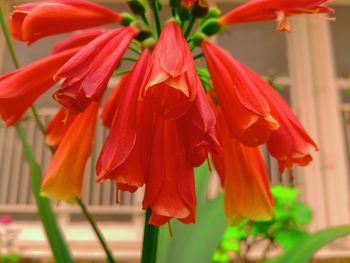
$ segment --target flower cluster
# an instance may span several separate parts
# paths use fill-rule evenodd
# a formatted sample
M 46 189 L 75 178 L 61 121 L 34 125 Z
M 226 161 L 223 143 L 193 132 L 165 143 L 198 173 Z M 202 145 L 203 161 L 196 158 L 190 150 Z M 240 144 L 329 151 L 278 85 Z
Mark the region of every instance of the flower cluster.
M 16 6 L 9 20 L 11 32 L 15 39 L 31 44 L 47 36 L 79 30 L 83 30 L 58 42 L 47 57 L 0 77 L 0 116 L 8 126 L 16 124 L 38 97 L 56 85 L 53 98 L 62 106 L 48 126 L 46 132 L 46 143 L 56 150 L 43 180 L 42 191 L 50 197 L 71 202 L 81 194 L 84 169 L 91 152 L 99 107 L 103 104 L 101 118 L 109 132 L 96 165 L 97 181 L 113 180 L 118 190 L 133 192 L 145 185 L 143 207 L 152 209 L 151 224 L 162 225 L 174 217 L 185 223 L 194 223 L 196 208 L 194 169 L 207 160 L 212 160 L 220 177 L 225 196 L 225 210 L 230 222 L 238 222 L 242 219 L 262 220 L 271 218 L 273 200 L 269 187 L 267 173 L 259 146 L 265 143 L 271 155 L 278 160 L 281 173 L 285 169 L 292 169 L 294 164 L 305 166 L 313 159 L 309 152 L 318 148 L 283 99 L 270 85 L 250 69 L 240 63 L 207 38 L 232 24 L 276 19 L 278 30 L 290 31 L 289 16 L 306 13 L 331 13 L 332 9 L 322 6 L 328 0 L 253 0 L 234 9 L 221 17 L 217 9 L 210 9 L 205 0 L 169 1 L 173 18 L 162 27 L 158 17 L 159 5 L 158 0 L 148 2 L 154 14 L 156 30 L 152 30 L 145 14 L 145 5 L 139 0 L 129 0 L 128 5 L 134 13 L 142 18 L 144 26 L 131 14 L 120 14 L 97 4 L 81 0 L 50 0 Z M 113 74 L 118 76 L 118 67 L 128 47 L 137 52 L 139 57 L 130 70 L 123 75 L 105 103 L 103 99 L 109 81 Z M 199 74 L 192 52 L 197 47 L 201 48 L 208 69 Z M 123 26 L 112 29 L 87 29 L 111 23 L 119 23 Z M 196 19 L 200 20 L 199 32 L 191 33 L 192 27 Z

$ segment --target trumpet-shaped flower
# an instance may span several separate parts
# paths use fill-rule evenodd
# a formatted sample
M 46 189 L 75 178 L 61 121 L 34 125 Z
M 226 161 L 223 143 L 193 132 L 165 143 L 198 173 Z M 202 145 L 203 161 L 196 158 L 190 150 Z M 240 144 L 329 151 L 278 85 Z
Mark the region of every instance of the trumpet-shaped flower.
M 109 31 L 101 35 L 92 41 L 73 56 L 68 62 L 63 65 L 55 76 L 57 79 L 61 78 L 65 79 L 62 85 L 54 94 L 54 98 L 65 107 L 81 112 L 88 105 L 90 100 L 99 101 L 107 87 L 108 82 L 120 60 L 132 39 L 136 35 L 137 31 L 134 27 L 125 27 Z
M 278 129 L 279 125 L 275 118 L 271 114 L 270 108 L 264 97 L 260 93 L 257 86 L 246 72 L 240 63 L 232 58 L 228 53 L 216 45 L 206 40 L 202 41 L 202 47 L 218 100 L 229 126 L 232 135 L 245 145 L 253 147 L 265 143 L 270 135 L 271 131 Z
M 268 149 L 271 155 L 277 159 L 279 163 L 280 172 L 283 172 L 285 168 L 291 169 L 294 163 L 295 164 L 302 166 L 308 165 L 312 159 L 310 152 L 319 150 L 318 149 L 317 145 L 307 133 L 295 115 L 291 110 L 288 105 L 278 92 L 274 89 L 265 81 L 261 77 L 254 73 L 251 69 L 245 67 L 246 74 L 250 75 L 258 87 L 261 93 L 269 103 L 272 115 L 277 119 L 280 124 L 280 128 L 272 132 L 267 143 Z
M 289 22 L 288 17 L 293 15 L 304 14 L 333 13 L 333 9 L 323 6 L 323 4 L 329 2 L 329 0 L 252 0 L 237 7 L 221 17 L 220 24 L 224 26 L 231 24 L 269 20 L 277 20 L 277 31 L 290 31 L 291 27 Z
M 83 113 L 80 113 L 74 120 L 66 132 L 54 155 L 46 172 L 42 184 L 42 192 L 49 197 L 58 200 L 63 200 L 70 203 L 74 202 L 76 197 L 80 197 L 82 189 L 84 170 L 88 159 L 91 153 L 96 124 L 99 103 L 92 102 Z
M 112 23 L 119 23 L 122 19 L 120 14 L 95 3 L 81 0 L 49 0 L 51 1 L 24 4 L 15 7 L 15 11 L 10 15 L 10 29 L 14 38 L 26 42 L 30 44 L 44 37 L 57 34 L 69 32 L 76 30 Z
M 70 49 L 59 53 L 54 54 L 40 60 L 0 77 L 0 116 L 5 122 L 7 126 L 16 124 L 24 113 L 34 102 L 40 96 L 55 84 L 53 77 L 59 68 L 71 57 L 79 50 L 75 49 Z
M 196 83 L 196 74 L 192 54 L 179 26 L 174 22 L 169 22 L 162 31 L 159 39 L 152 53 L 152 58 L 147 71 L 144 89 L 142 94 L 146 99 L 150 99 L 154 105 L 157 105 L 157 113 L 168 118 L 176 119 L 183 115 L 188 109 L 196 96 L 196 89 L 192 83 Z
M 214 163 L 219 173 L 224 189 L 224 203 L 225 211 L 230 223 L 235 224 L 244 219 L 248 219 L 256 221 L 267 220 L 271 218 L 273 211 L 272 207 L 274 202 L 269 188 L 268 177 L 263 158 L 259 148 L 246 147 L 230 135 L 229 128 L 220 108 L 218 108 L 217 113 L 218 129 L 220 133 L 222 142 L 223 152 L 221 158 L 214 158 Z
M 144 107 L 137 109 L 141 105 L 138 101 L 143 79 L 141 76 L 145 75 L 146 68 L 150 58 L 150 52 L 145 50 L 135 65 L 124 86 L 120 87 L 120 100 L 117 101 L 119 104 L 114 115 L 112 125 L 98 160 L 97 167 L 98 181 L 108 179 L 112 179 L 119 183 L 130 185 L 137 187 L 142 186 L 144 182 L 145 174 L 142 163 L 148 158 L 145 156 L 144 160 L 138 158 L 147 152 L 147 141 L 144 146 L 138 145 L 140 141 L 144 141 L 139 133 L 147 133 L 148 139 L 151 132 L 147 127 L 151 122 L 148 116 L 143 114 Z M 125 176 L 125 170 L 136 169 L 137 167 L 141 168 L 139 172 L 130 173 L 129 177 Z M 136 160 L 140 161 L 138 164 Z
M 161 225 L 167 222 L 173 217 L 185 223 L 195 223 L 195 209 L 196 205 L 193 168 L 187 160 L 187 156 L 180 130 L 177 125 L 176 121 L 170 120 L 166 120 L 158 116 L 155 121 L 153 144 L 150 160 L 150 166 L 148 176 L 146 182 L 146 188 L 143 203 L 143 208 L 151 208 L 152 214 L 149 223 L 156 225 Z

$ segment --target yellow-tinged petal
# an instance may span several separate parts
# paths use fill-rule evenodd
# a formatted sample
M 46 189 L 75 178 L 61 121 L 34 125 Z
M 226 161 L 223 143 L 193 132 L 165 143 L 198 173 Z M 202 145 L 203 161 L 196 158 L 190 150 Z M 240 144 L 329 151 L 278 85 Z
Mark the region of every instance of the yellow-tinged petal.
M 83 177 L 86 163 L 91 153 L 96 124 L 99 103 L 92 102 L 86 110 L 77 116 L 63 138 L 53 157 L 44 177 L 42 185 L 42 190 L 43 194 L 53 199 L 62 200 L 71 203 L 75 202 L 75 198 L 81 195 L 83 181 Z

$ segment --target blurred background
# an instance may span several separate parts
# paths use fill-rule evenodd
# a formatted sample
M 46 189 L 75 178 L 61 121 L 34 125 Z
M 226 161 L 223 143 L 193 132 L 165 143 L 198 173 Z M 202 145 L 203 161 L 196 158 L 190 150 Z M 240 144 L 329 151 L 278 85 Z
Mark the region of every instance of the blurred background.
M 266 156 L 271 183 L 297 187 L 301 191 L 300 200 L 311 208 L 314 217 L 306 229 L 313 231 L 332 226 L 350 223 L 350 175 L 349 171 L 350 143 L 350 0 L 333 0 L 332 6 L 336 11 L 336 22 L 328 22 L 315 15 L 292 17 L 292 33 L 276 33 L 274 22 L 243 24 L 228 28 L 226 32 L 215 40 L 239 60 L 269 80 L 286 98 L 306 129 L 318 143 L 320 151 L 314 155 L 314 160 L 309 167 L 294 170 L 295 181 L 287 174 L 280 175 L 275 161 Z M 122 262 L 138 262 L 141 254 L 140 250 L 143 232 L 144 217 L 141 209 L 142 191 L 132 194 L 119 192 L 119 206 L 115 202 L 115 187 L 108 182 L 101 184 L 95 184 L 95 163 L 107 132 L 100 123 L 97 130 L 93 154 L 88 163 L 84 183 L 83 199 L 99 224 L 111 248 Z M 20 230 L 17 236 L 16 244 L 20 249 L 23 256 L 29 258 L 50 258 L 50 251 L 45 239 L 37 214 L 35 203 L 31 193 L 29 170 L 23 158 L 22 149 L 14 129 L 0 126 L 0 216 L 9 215 L 15 220 L 10 224 L 12 228 Z M 67 239 L 76 257 L 82 259 L 103 259 L 103 253 L 84 217 L 77 206 L 62 203 L 54 203 L 54 207 Z M 15 48 L 21 64 L 25 65 L 49 54 L 53 44 L 63 36 L 47 37 L 29 47 L 21 43 L 15 41 Z M 50 159 L 50 153 L 45 147 L 43 137 L 35 127 L 34 121 L 26 120 L 24 124 L 38 160 L 45 169 Z M 36 102 L 42 121 L 47 124 L 59 106 L 51 99 L 51 91 Z M 346 240 L 341 242 L 336 242 L 319 253 L 320 258 L 350 257 L 350 242 Z M 2 35 L 0 35 L 0 74 L 8 72 L 14 69 Z M 122 0 L 94 0 L 99 3 L 120 12 L 128 11 Z M 211 1 L 211 5 L 217 5 L 224 13 L 243 1 L 231 0 Z M 212 175 L 208 190 L 208 196 L 214 196 L 219 190 L 218 179 Z M 9 15 L 12 6 L 26 1 L 1 0 L 0 6 Z M 111 89 L 116 80 L 112 79 L 110 85 Z

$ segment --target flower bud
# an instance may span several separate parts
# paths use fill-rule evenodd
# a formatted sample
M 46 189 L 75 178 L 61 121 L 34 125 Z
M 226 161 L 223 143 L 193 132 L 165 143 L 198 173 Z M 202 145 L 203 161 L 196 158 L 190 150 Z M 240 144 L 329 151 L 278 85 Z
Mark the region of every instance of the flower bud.
M 211 9 L 210 9 L 207 16 L 209 18 L 216 18 L 220 17 L 221 13 L 221 10 L 219 8 L 215 7 Z
M 198 2 L 194 3 L 191 10 L 191 14 L 195 17 L 198 18 L 205 17 L 208 13 L 209 9 L 208 2 L 205 0 L 199 0 Z
M 221 26 L 218 19 L 214 18 L 209 18 L 211 19 L 206 20 L 203 24 L 200 29 L 205 35 L 210 36 L 211 36 L 217 33 L 221 30 Z
M 127 0 L 126 2 L 127 4 L 134 14 L 139 15 L 143 15 L 145 12 L 145 7 L 143 3 L 137 0 Z
M 120 15 L 122 16 L 122 17 L 121 24 L 121 25 L 126 26 L 130 25 L 132 23 L 136 20 L 135 17 L 128 13 L 124 13 Z

